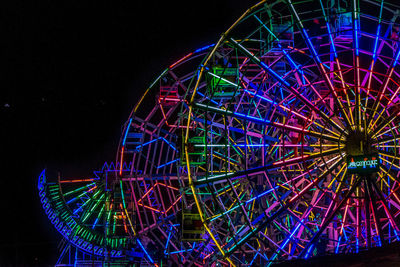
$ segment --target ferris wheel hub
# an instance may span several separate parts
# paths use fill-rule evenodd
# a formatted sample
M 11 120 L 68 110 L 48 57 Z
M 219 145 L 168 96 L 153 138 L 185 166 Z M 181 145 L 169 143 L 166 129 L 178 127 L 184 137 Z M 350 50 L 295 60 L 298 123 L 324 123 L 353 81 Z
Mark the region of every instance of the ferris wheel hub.
M 374 152 L 373 149 L 371 136 L 369 135 L 364 131 L 354 130 L 347 135 L 346 140 L 346 152 L 348 156 L 356 156 L 369 155 Z

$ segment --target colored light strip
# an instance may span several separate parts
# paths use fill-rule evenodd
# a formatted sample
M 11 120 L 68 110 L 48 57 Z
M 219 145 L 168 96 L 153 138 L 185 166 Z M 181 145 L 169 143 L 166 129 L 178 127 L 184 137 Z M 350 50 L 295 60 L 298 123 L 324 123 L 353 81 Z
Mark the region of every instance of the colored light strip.
M 136 239 L 137 244 L 138 243 L 142 250 L 143 251 L 150 262 L 150 263 L 154 264 L 154 261 L 150 256 L 147 251 L 142 244 L 140 240 L 141 239 Z
M 126 128 L 125 134 L 124 137 L 122 144 L 122 146 L 125 146 L 125 144 L 130 128 L 130 127 L 132 123 L 132 119 L 131 117 Z
M 215 44 L 210 44 L 212 45 L 208 45 L 204 47 L 200 48 L 194 51 L 196 52 L 193 53 L 198 53 L 208 49 L 211 47 L 215 46 Z
M 173 64 L 169 66 L 169 69 L 172 69 L 173 68 L 180 63 L 191 56 L 192 55 L 194 54 L 192 53 L 190 53 L 188 54 Z
M 178 159 L 173 160 L 161 165 L 160 165 L 155 168 L 159 169 L 171 164 L 180 160 L 180 158 L 176 158 Z
M 316 62 L 318 68 L 323 75 L 325 82 L 327 85 L 331 93 L 336 97 L 333 98 L 337 101 L 336 102 L 342 111 L 344 111 L 343 105 L 342 104 L 340 100 L 339 102 L 339 98 L 330 78 L 329 77 L 324 65 L 321 60 L 314 47 L 309 36 L 300 19 L 291 1 L 292 0 L 288 0 L 291 9 L 293 14 L 295 15 L 296 21 L 302 33 L 304 41 L 306 42 L 307 46 L 309 49 L 313 58 Z M 331 125 L 332 125 L 336 128 L 341 132 L 348 133 L 347 130 L 342 128 L 334 122 L 332 121 Z M 350 121 L 346 112 L 343 112 L 344 117 L 349 126 L 350 125 L 351 125 Z M 319 116 L 320 115 L 326 119 L 326 114 L 319 112 Z
M 347 133 L 347 131 L 341 127 L 334 121 L 330 119 L 327 115 L 317 108 L 315 106 L 313 103 L 300 93 L 267 65 L 240 44 L 231 38 L 230 42 L 247 56 L 252 61 L 260 66 L 272 76 L 279 82 L 283 85 L 292 93 L 302 102 L 319 115 L 328 123 L 341 132 Z M 328 78 L 328 82 L 333 89 L 333 86 Z M 325 76 L 327 76 L 325 68 L 321 68 L 325 71 Z

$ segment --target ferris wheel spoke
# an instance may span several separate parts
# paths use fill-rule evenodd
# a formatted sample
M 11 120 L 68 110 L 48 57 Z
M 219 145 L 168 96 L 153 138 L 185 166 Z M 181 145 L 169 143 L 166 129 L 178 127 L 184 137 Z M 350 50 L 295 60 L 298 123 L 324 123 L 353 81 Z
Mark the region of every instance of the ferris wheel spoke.
M 345 165 L 343 165 L 339 172 L 336 174 L 334 179 L 336 179 L 339 175 L 342 171 L 343 172 L 342 177 L 334 193 L 332 194 L 334 195 L 333 199 L 329 205 L 327 209 L 326 214 L 329 214 L 334 207 L 335 209 L 335 205 L 337 204 L 340 193 L 342 190 L 344 186 L 344 177 L 346 174 L 346 170 L 344 170 Z M 324 224 L 325 220 L 328 218 L 326 217 L 325 216 L 322 220 L 321 224 Z
M 267 170 L 279 168 L 280 167 L 298 163 L 314 159 L 319 158 L 323 156 L 337 154 L 341 152 L 341 149 L 331 149 L 329 150 L 321 151 L 312 155 L 301 156 L 285 160 L 284 156 L 279 160 L 264 166 L 257 167 L 250 169 L 227 173 L 222 174 L 208 177 L 194 181 L 193 184 L 198 187 L 203 185 L 220 181 L 248 175 L 263 172 Z M 337 162 L 344 159 L 340 158 Z
M 387 199 L 374 181 L 371 181 L 372 186 L 375 190 L 379 196 L 380 199 L 390 223 L 395 230 L 396 231 L 400 234 L 400 231 L 394 219 L 395 217 L 391 214 L 387 200 Z M 398 240 L 400 240 L 400 239 L 397 233 L 396 235 Z
M 94 205 L 89 209 L 87 209 L 87 212 L 83 214 L 82 213 L 82 217 L 81 222 L 84 223 L 87 219 L 91 218 L 89 217 L 95 213 L 93 212 L 96 212 L 97 207 L 102 204 L 102 200 L 103 200 L 105 196 L 104 192 L 99 198 L 100 199 L 95 199 L 97 198 L 93 197 Z
M 240 51 L 244 53 L 248 58 L 267 72 L 275 79 L 281 83 L 286 89 L 294 95 L 309 108 L 312 110 L 322 118 L 323 118 L 325 122 L 329 124 L 333 127 L 337 129 L 341 133 L 347 133 L 347 130 L 341 127 L 335 122 L 331 120 L 328 116 L 319 109 L 311 102 L 280 76 L 258 58 L 240 44 L 233 39 L 229 38 L 230 42 Z
M 309 253 L 309 251 L 314 244 L 315 242 L 325 230 L 333 218 L 346 202 L 360 184 L 362 179 L 358 178 L 346 194 L 342 199 L 337 205 L 335 209 L 331 213 L 326 215 L 326 219 L 319 229 L 313 236 L 300 254 L 299 256 L 300 258 L 306 256 L 305 254 Z
M 67 195 L 68 196 L 72 194 L 78 193 L 84 190 L 92 190 L 97 187 L 96 183 L 92 183 L 85 185 L 75 189 L 74 190 L 63 193 L 64 199 Z M 60 183 L 62 183 L 61 180 Z
M 391 152 L 382 150 L 380 149 L 378 149 L 378 151 L 379 155 L 380 155 L 391 158 L 396 160 L 400 160 L 400 155 L 396 154 L 398 153 L 395 154 Z
M 379 133 L 391 124 L 400 114 L 400 111 L 397 115 L 396 113 L 394 117 L 393 115 L 388 121 L 382 123 L 381 125 L 377 126 L 377 128 L 373 133 L 371 137 L 374 138 L 378 138 L 383 135 L 391 131 L 400 127 L 399 125 L 397 126 L 393 126 L 393 127 L 388 129 L 384 132 L 380 134 Z
M 382 236 L 383 232 L 381 223 L 378 217 L 378 213 L 377 211 L 375 194 L 374 194 L 372 182 L 370 178 L 367 178 L 366 181 L 366 188 L 369 196 L 371 201 L 370 202 L 372 209 L 372 213 L 376 231 L 376 235 L 377 235 L 379 239 L 380 245 L 381 247 L 383 244 L 384 240 Z
M 102 190 L 98 190 L 97 192 L 93 194 L 93 196 L 88 198 L 87 200 L 83 200 L 85 201 L 79 206 L 75 209 L 73 210 L 73 214 L 77 214 L 79 212 L 85 207 L 89 204 L 92 203 L 97 196 L 99 194 L 103 191 Z M 68 202 L 67 204 L 69 204 Z
M 256 234 L 261 231 L 268 225 L 283 213 L 287 211 L 292 204 L 299 198 L 303 196 L 308 190 L 312 188 L 312 186 L 308 186 L 303 189 L 303 190 L 287 201 L 285 205 L 284 205 L 272 215 L 259 225 L 248 233 L 232 247 L 226 252 L 226 256 L 228 256 L 232 254 L 239 247 Z M 339 159 L 338 161 L 322 174 L 311 183 L 313 185 L 317 184 L 319 182 L 323 179 L 329 174 L 331 170 L 335 169 L 343 160 L 344 159 Z
M 400 179 L 392 175 L 390 171 L 386 166 L 382 165 L 380 165 L 379 168 L 380 170 L 383 174 L 388 176 L 391 180 L 399 185 L 400 185 L 400 180 L 397 179 Z M 399 205 L 400 203 L 400 198 L 399 200 Z
M 374 130 L 375 134 L 381 131 L 382 129 L 383 128 L 387 126 L 395 120 L 400 113 L 400 111 L 396 112 L 398 113 L 393 114 L 392 118 L 387 122 L 383 121 L 385 120 L 380 120 L 386 111 L 388 113 L 387 107 L 389 107 L 395 97 L 397 97 L 397 96 L 400 91 L 400 86 L 399 86 L 396 91 L 393 95 L 392 97 L 389 101 L 386 108 L 382 108 L 382 109 L 379 113 L 376 119 L 374 119 L 374 122 L 372 126 L 373 128 L 376 124 L 377 126 L 377 130 Z M 377 125 L 377 122 L 381 121 L 382 121 L 382 123 Z
M 300 133 L 307 134 L 314 137 L 321 138 L 335 142 L 343 142 L 340 137 L 324 134 L 313 131 L 304 129 L 306 128 L 301 128 L 282 123 L 275 122 L 271 122 L 270 120 L 252 116 L 238 112 L 231 111 L 208 105 L 197 103 L 193 103 L 193 106 L 196 108 L 207 111 L 211 111 L 225 116 L 228 116 L 239 119 L 252 122 L 263 125 L 269 125 L 278 128 Z
M 360 74 L 360 67 L 359 44 L 359 30 L 360 32 L 359 25 L 359 7 L 357 1 L 353 1 L 352 21 L 353 25 L 353 67 L 354 71 L 355 91 L 355 119 L 356 127 L 360 132 L 361 128 L 361 124 L 362 120 L 361 113 L 361 100 L 360 79 L 361 81 Z
M 383 138 L 378 140 L 375 140 L 373 143 L 374 145 L 381 144 L 396 142 L 399 138 L 400 140 L 400 134 L 399 134 L 392 136 Z
M 255 15 L 253 15 L 260 24 L 267 30 L 269 34 L 271 34 L 274 40 L 276 41 L 284 56 L 295 70 L 297 74 L 302 78 L 297 79 L 300 86 L 304 86 L 306 82 L 307 83 L 308 83 L 311 88 L 312 88 L 314 92 L 318 97 L 320 101 L 324 104 L 323 98 L 320 94 L 314 87 L 307 78 L 304 72 L 300 68 L 294 61 L 284 47 L 281 46 L 279 38 Z M 337 61 L 338 66 L 341 80 L 344 81 L 343 77 L 337 57 L 336 50 L 335 53 L 335 57 Z M 326 17 L 325 14 L 324 10 L 322 8 L 326 22 L 326 23 L 329 33 L 330 33 L 330 27 Z M 330 34 L 329 34 L 331 41 L 332 46 L 335 51 L 335 49 L 334 42 L 333 42 L 331 34 Z M 327 108 L 330 109 L 329 105 Z M 342 81 L 343 85 L 344 87 L 344 83 Z M 322 3 L 321 1 L 321 5 L 322 7 Z M 351 111 L 350 114 L 351 116 Z
M 273 261 L 279 254 L 288 243 L 293 236 L 298 232 L 297 237 L 299 239 L 301 235 L 305 228 L 307 228 L 307 230 L 311 232 L 311 231 L 310 227 L 307 227 L 306 222 L 307 217 L 310 215 L 317 204 L 322 199 L 326 192 L 327 191 L 323 191 L 321 195 L 317 198 L 317 194 L 314 194 L 314 196 L 307 208 L 301 215 L 301 217 L 297 217 L 292 211 L 293 216 L 297 222 L 297 225 L 295 224 L 292 225 L 292 230 L 288 231 L 289 232 L 288 236 L 285 241 L 281 242 L 283 243 L 274 254 L 271 259 Z M 292 241 L 296 243 L 294 240 Z
M 368 73 L 369 75 L 368 79 L 367 92 L 365 100 L 365 104 L 364 107 L 366 108 L 368 107 L 368 103 L 369 95 L 371 88 L 371 84 L 374 71 L 375 64 L 377 60 L 377 57 L 378 43 L 380 35 L 382 23 L 382 17 L 384 2 L 384 0 L 381 0 L 380 6 L 380 10 L 376 35 L 374 43 L 374 47 L 372 55 L 372 59 L 370 65 Z M 383 39 L 380 44 L 383 45 Z
M 341 67 L 341 63 L 340 63 L 336 48 L 334 38 L 333 40 L 333 35 L 329 21 L 329 20 L 326 14 L 324 6 L 321 0 L 319 1 L 323 15 L 328 33 L 330 44 L 333 54 L 335 63 L 336 63 L 338 70 L 339 75 L 335 72 L 334 71 L 334 75 L 338 76 L 341 83 L 342 89 L 344 94 L 345 94 L 347 106 L 347 111 L 350 116 L 349 122 L 347 123 L 352 123 L 349 125 L 354 125 L 354 121 L 353 116 L 351 109 L 351 103 L 347 91 L 345 81 Z M 345 109 L 343 107 L 343 112 L 346 113 Z M 341 101 L 339 98 L 339 102 Z
M 398 169 L 400 169 L 400 166 L 394 163 L 394 161 L 398 158 L 396 157 L 395 159 L 395 157 L 391 155 L 385 154 L 380 153 L 379 159 L 383 161 L 389 165 L 391 169 L 392 167 L 393 166 Z M 383 157 L 388 157 L 393 159 L 390 161 Z M 381 156 L 382 155 L 384 156 Z
M 347 113 L 344 108 L 340 100 L 332 82 L 328 75 L 324 65 L 322 62 L 313 45 L 306 30 L 303 25 L 297 12 L 294 7 L 293 3 L 289 0 L 289 6 L 297 25 L 302 33 L 302 36 L 309 50 L 316 65 L 323 77 L 326 85 L 330 92 L 334 97 L 336 103 L 343 114 L 348 127 L 350 127 L 351 123 Z M 340 127 L 339 132 L 347 133 L 347 130 Z M 336 123 L 332 126 L 336 127 L 337 124 Z
M 377 113 L 382 100 L 384 97 L 385 92 L 392 78 L 393 73 L 398 62 L 398 60 L 400 56 L 400 47 L 398 47 L 395 53 L 395 57 L 393 61 L 392 59 L 391 65 L 385 78 L 385 80 L 381 89 L 377 97 L 374 102 L 372 110 L 373 110 L 373 113 L 371 117 L 370 115 L 369 121 L 367 122 L 368 128 L 367 126 L 368 132 L 369 132 L 373 130 L 376 123 L 377 123 L 378 119 L 374 120 L 375 116 Z M 382 108 L 385 109 L 385 107 Z
M 326 128 L 322 125 L 317 122 L 315 118 L 313 121 L 313 119 L 303 115 L 301 113 L 297 112 L 291 108 L 288 107 L 282 104 L 280 104 L 272 100 L 265 96 L 261 96 L 255 92 L 253 92 L 246 89 L 244 91 L 254 97 L 256 97 L 264 101 L 271 103 L 271 104 L 279 107 L 290 114 L 294 114 L 297 117 L 303 119 L 303 120 L 308 122 L 312 125 L 316 125 L 316 126 L 329 132 L 333 135 L 338 137 L 340 135 L 328 128 Z

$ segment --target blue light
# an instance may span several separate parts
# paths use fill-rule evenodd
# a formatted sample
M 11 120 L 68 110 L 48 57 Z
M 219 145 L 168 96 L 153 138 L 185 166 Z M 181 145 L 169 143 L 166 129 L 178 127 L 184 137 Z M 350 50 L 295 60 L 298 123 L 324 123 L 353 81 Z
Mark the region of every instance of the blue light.
M 194 53 L 196 53 L 206 50 L 211 47 L 215 46 L 215 44 L 212 44 L 198 49 L 197 50 L 196 49 Z
M 162 140 L 168 144 L 173 150 L 177 151 L 177 149 L 168 141 L 164 138 L 162 137 L 158 137 L 160 138 L 157 138 L 142 144 L 136 147 L 135 149 L 138 150 L 138 149 L 148 145 L 159 140 Z
M 138 238 L 137 241 L 141 248 L 144 252 L 147 257 L 152 264 L 154 264 L 154 261 L 150 256 L 142 244 Z
M 205 98 L 211 101 L 211 102 L 217 105 L 218 105 L 218 102 L 215 101 L 207 97 Z M 203 97 L 204 97 L 206 96 L 199 91 L 196 91 L 196 93 Z
M 131 117 L 128 124 L 128 125 L 126 129 L 125 135 L 123 141 L 122 146 L 125 146 L 126 139 L 131 125 L 132 119 Z
M 340 236 L 338 240 L 338 243 L 335 250 L 335 254 L 338 254 L 339 250 L 339 247 L 342 236 Z
M 311 251 L 312 253 L 313 247 L 315 245 L 312 244 L 308 250 L 304 258 L 305 259 L 307 259 L 310 255 Z
M 160 138 L 163 139 L 173 150 L 177 151 L 177 150 L 169 141 L 162 137 Z
M 397 65 L 400 54 L 400 48 L 398 48 L 394 63 L 393 64 L 393 68 Z
M 166 163 L 157 167 L 157 169 L 164 167 L 173 163 L 181 159 L 178 159 L 180 158 L 176 159 L 172 161 Z
M 381 24 L 379 24 L 377 29 L 377 33 L 374 46 L 373 55 L 373 59 L 376 60 L 377 55 L 376 51 L 377 53 L 377 48 L 380 32 Z

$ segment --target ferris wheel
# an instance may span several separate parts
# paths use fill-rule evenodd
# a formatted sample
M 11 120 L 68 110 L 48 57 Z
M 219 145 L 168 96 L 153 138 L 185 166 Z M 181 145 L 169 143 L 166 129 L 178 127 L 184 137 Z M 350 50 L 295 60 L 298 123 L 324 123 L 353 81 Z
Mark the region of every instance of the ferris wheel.
M 399 180 L 399 99 L 400 83 L 398 21 L 397 7 L 386 1 L 289 1 L 262 1 L 248 10 L 225 32 L 199 68 L 199 73 L 186 100 L 190 104 L 184 137 L 184 154 L 189 184 L 205 231 L 204 236 L 212 240 L 207 245 L 212 252 L 208 256 L 211 262 L 220 261 L 237 266 L 266 265 L 292 259 L 342 253 L 355 253 L 399 240 L 400 215 Z
M 119 264 L 141 263 L 156 266 L 160 263 L 215 266 L 219 264 L 237 266 L 266 265 L 293 259 L 343 253 L 354 253 L 400 240 L 399 151 L 399 94 L 400 88 L 398 7 L 391 2 L 374 0 L 352 1 L 262 1 L 245 12 L 222 36 L 217 44 L 196 50 L 165 69 L 149 87 L 135 106 L 123 129 L 115 164 L 106 164 L 91 177 L 75 179 L 49 176 L 44 172 L 40 175 L 38 187 L 43 206 L 50 220 L 69 244 L 78 249 L 83 263 L 96 260 Z M 68 252 L 69 246 L 65 246 L 61 256 Z

